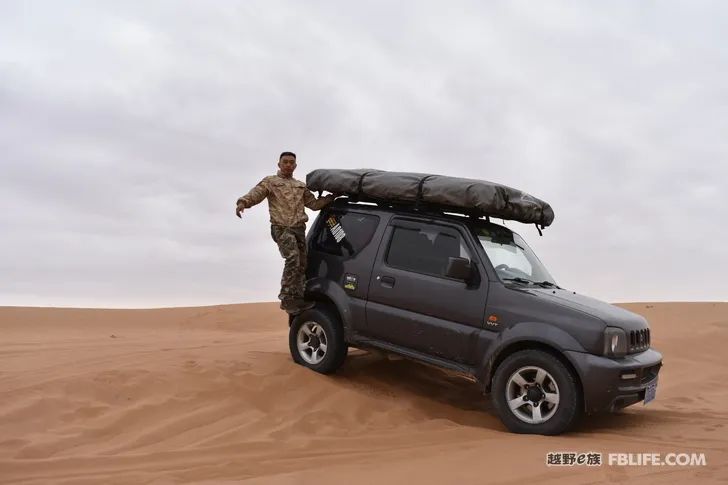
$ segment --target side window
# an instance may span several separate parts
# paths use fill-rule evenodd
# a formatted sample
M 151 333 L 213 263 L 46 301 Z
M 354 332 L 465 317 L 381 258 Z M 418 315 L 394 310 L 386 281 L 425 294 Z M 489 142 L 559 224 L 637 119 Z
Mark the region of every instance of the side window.
M 444 231 L 434 226 L 426 226 L 419 229 L 415 229 L 400 227 L 394 227 L 386 259 L 387 264 L 394 267 L 411 271 L 444 277 L 450 257 L 462 257 L 472 259 L 462 239 L 449 231 Z
M 350 257 L 358 253 L 367 246 L 379 224 L 379 216 L 350 212 L 343 213 L 337 212 L 329 212 L 324 219 L 324 223 L 314 240 L 314 248 L 323 252 L 339 256 Z

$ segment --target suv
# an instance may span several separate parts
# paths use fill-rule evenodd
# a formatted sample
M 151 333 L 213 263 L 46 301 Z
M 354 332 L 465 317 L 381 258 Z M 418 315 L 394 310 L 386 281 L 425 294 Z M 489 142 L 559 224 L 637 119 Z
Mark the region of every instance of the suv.
M 343 364 L 349 346 L 381 350 L 470 376 L 488 393 L 503 423 L 513 432 L 553 435 L 570 429 L 581 415 L 613 410 L 654 399 L 662 355 L 651 348 L 648 322 L 639 315 L 559 287 L 539 259 L 519 235 L 486 219 L 441 212 L 423 212 L 411 208 L 350 201 L 339 198 L 319 215 L 308 234 L 307 298 L 316 301 L 315 307 L 290 318 L 289 346 L 294 361 L 317 372 L 332 373 Z

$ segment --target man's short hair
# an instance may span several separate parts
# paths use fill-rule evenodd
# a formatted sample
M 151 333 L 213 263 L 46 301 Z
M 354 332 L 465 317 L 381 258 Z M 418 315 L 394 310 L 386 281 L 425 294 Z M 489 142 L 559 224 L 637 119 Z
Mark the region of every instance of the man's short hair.
M 279 161 L 285 156 L 292 156 L 295 160 L 296 156 L 295 153 L 287 151 L 286 152 L 282 152 L 280 156 L 279 157 Z

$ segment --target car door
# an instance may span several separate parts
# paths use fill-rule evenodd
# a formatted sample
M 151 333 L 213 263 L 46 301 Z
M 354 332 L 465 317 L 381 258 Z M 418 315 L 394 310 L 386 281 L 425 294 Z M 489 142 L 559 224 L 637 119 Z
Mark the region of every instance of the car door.
M 478 337 L 482 333 L 487 294 L 487 281 L 482 268 L 473 257 L 475 253 L 471 243 L 464 232 L 456 224 L 414 221 L 395 217 L 387 228 L 373 267 L 366 307 L 367 332 L 371 337 L 438 357 L 461 363 L 473 364 Z M 470 259 L 474 267 L 475 275 L 471 283 L 445 277 L 449 257 L 464 257 Z

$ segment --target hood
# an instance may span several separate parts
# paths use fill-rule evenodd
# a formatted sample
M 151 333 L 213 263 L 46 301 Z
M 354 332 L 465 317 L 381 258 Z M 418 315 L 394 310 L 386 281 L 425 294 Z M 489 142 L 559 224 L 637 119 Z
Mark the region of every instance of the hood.
M 563 289 L 541 288 L 530 288 L 526 291 L 535 296 L 548 300 L 552 303 L 574 310 L 585 313 L 602 321 L 608 326 L 620 327 L 626 331 L 648 328 L 647 320 L 641 316 L 616 306 L 587 296 L 576 294 L 575 292 Z

